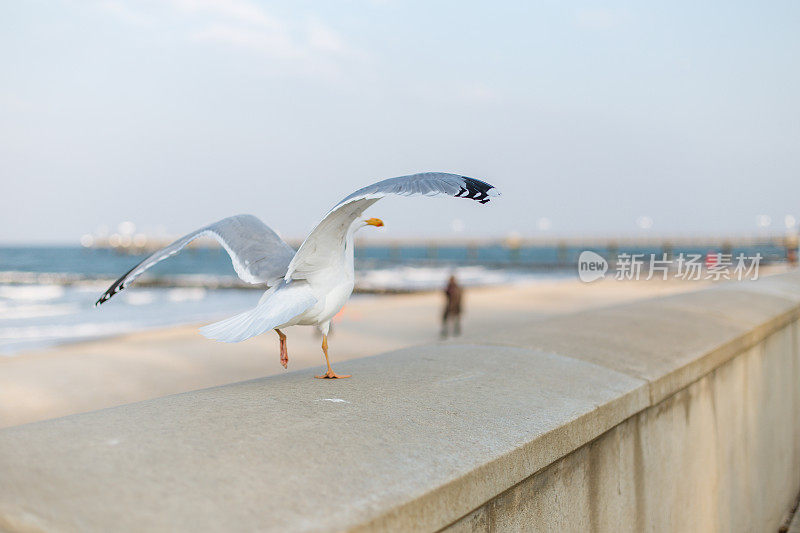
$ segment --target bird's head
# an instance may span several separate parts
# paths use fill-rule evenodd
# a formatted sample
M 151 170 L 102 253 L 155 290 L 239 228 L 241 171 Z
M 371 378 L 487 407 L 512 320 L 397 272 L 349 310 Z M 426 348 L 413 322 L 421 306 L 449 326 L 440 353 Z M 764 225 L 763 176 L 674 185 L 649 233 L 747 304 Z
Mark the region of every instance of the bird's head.
M 384 226 L 384 224 L 382 220 L 378 218 L 371 218 L 363 221 L 365 225 L 380 227 Z

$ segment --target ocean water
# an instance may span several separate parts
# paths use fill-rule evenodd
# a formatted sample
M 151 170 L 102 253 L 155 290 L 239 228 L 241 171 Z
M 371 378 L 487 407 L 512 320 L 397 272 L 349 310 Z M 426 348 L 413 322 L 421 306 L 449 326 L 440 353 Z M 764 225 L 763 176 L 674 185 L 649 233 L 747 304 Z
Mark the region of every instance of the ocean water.
M 201 288 L 138 288 L 121 293 L 102 307 L 95 308 L 93 303 L 106 287 L 104 283 L 90 282 L 68 285 L 40 284 L 0 284 L 0 355 L 12 355 L 25 351 L 75 341 L 85 340 L 159 327 L 220 319 L 232 315 L 256 304 L 260 295 L 257 291 L 239 289 L 217 290 Z
M 239 284 L 227 254 L 220 248 L 190 248 L 156 265 L 134 285 L 97 309 L 92 305 L 111 282 L 141 260 L 145 256 L 118 253 L 110 249 L 90 249 L 79 247 L 0 247 L 0 355 L 10 355 L 67 342 L 77 341 L 172 325 L 214 321 L 253 307 L 261 296 L 260 289 L 219 288 Z M 397 292 L 441 289 L 452 272 L 464 286 L 494 285 L 558 278 L 575 278 L 577 258 L 584 247 L 532 247 L 515 250 L 496 245 L 481 247 L 451 246 L 366 247 L 356 248 L 356 290 Z M 766 245 L 732 250 L 750 255 L 760 252 L 767 262 L 783 260 L 786 252 L 778 246 Z M 616 251 L 630 253 L 661 253 L 659 249 L 629 248 Z M 706 246 L 673 251 L 704 254 L 710 251 Z M 608 256 L 614 252 L 594 247 L 601 255 Z
M 227 254 L 221 249 L 191 248 L 155 266 L 135 284 L 97 309 L 93 304 L 111 282 L 143 258 L 139 255 L 120 254 L 108 249 L 87 249 L 79 247 L 0 247 L 0 355 L 11 355 L 55 345 L 180 324 L 212 322 L 254 307 L 261 295 L 259 288 L 221 288 L 238 282 Z M 464 285 L 498 284 L 556 275 L 538 273 L 528 270 L 476 264 L 460 266 L 467 254 L 466 250 L 443 253 L 446 259 L 422 260 L 428 250 L 402 251 L 402 259 L 398 260 L 397 250 L 370 251 L 358 258 L 357 285 L 364 291 L 407 291 L 440 289 L 451 272 L 456 272 Z

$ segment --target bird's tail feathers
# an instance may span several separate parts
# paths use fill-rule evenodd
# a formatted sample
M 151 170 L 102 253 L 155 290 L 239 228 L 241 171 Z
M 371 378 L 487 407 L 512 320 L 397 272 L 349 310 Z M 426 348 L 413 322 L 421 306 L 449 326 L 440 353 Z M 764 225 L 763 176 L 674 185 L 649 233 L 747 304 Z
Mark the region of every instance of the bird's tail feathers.
M 254 308 L 224 320 L 200 328 L 200 333 L 207 338 L 223 342 L 240 342 L 286 323 L 315 304 L 316 300 L 308 289 L 303 287 L 284 286 L 279 287 L 275 292 L 264 299 Z

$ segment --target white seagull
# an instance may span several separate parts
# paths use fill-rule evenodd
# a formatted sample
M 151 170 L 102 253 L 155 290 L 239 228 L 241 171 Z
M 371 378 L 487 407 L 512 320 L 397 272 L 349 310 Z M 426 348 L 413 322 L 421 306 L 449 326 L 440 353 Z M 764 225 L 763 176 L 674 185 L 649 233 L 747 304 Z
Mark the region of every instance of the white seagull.
M 338 375 L 332 370 L 328 354 L 327 336 L 331 321 L 350 297 L 354 287 L 354 232 L 366 226 L 384 226 L 378 218 L 360 219 L 362 212 L 386 195 L 413 196 L 434 196 L 445 195 L 473 200 L 485 204 L 500 193 L 491 185 L 479 180 L 454 174 L 430 172 L 386 179 L 360 189 L 345 198 L 333 207 L 311 232 L 296 252 L 265 224 L 254 215 L 240 215 L 229 217 L 194 231 L 149 256 L 116 281 L 98 300 L 95 305 L 100 305 L 128 286 L 139 276 L 155 264 L 177 253 L 193 240 L 206 235 L 214 237 L 226 250 L 239 277 L 247 283 L 266 285 L 267 289 L 255 308 L 200 329 L 201 333 L 208 338 L 225 342 L 239 342 L 274 329 L 279 336 L 281 362 L 285 369 L 288 363 L 286 337 L 281 329 L 296 325 L 315 325 L 322 334 L 322 349 L 327 363 L 327 373 L 316 378 L 346 378 L 350 375 Z

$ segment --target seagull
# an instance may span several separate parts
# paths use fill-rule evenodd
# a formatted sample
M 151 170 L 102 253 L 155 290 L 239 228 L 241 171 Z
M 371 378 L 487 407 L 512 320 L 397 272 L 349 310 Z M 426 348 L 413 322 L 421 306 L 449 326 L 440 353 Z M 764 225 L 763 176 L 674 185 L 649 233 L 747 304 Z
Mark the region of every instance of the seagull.
M 188 244 L 201 236 L 214 237 L 229 254 L 236 273 L 245 282 L 265 285 L 267 289 L 255 308 L 221 321 L 200 328 L 201 334 L 210 339 L 225 342 L 239 342 L 272 330 L 278 334 L 280 346 L 280 362 L 286 369 L 288 364 L 286 336 L 282 330 L 295 325 L 314 325 L 322 334 L 322 350 L 326 359 L 327 373 L 315 377 L 323 379 L 347 378 L 351 376 L 335 374 L 330 363 L 327 338 L 332 318 L 341 310 L 354 289 L 354 233 L 367 226 L 380 227 L 385 224 L 378 218 L 360 219 L 364 211 L 384 196 L 449 196 L 468 199 L 484 204 L 500 194 L 495 187 L 481 180 L 449 173 L 427 172 L 382 180 L 357 190 L 336 204 L 314 228 L 296 252 L 262 221 L 253 215 L 238 215 L 226 218 L 192 232 L 150 255 L 113 283 L 94 305 L 99 306 L 124 289 L 155 264 L 176 254 Z

